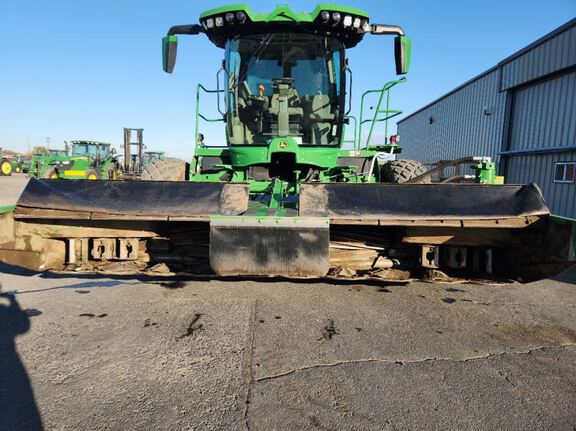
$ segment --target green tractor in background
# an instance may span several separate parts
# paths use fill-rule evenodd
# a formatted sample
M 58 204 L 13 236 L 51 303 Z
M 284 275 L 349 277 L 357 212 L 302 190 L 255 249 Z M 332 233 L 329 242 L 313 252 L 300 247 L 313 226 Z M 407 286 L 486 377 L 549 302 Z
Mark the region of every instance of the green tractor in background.
M 198 24 L 172 26 L 162 43 L 164 71 L 173 72 L 178 35 L 204 35 L 225 54 L 215 91 L 198 84 L 196 96 L 196 150 L 190 163 L 171 158 L 152 162 L 142 172 L 142 181 L 113 181 L 104 185 L 91 181 L 62 182 L 31 179 L 13 211 L 0 216 L 5 232 L 0 231 L 0 260 L 37 270 L 50 269 L 120 273 L 174 270 L 198 274 L 301 277 L 374 278 L 389 280 L 491 278 L 514 278 L 525 282 L 550 276 L 569 267 L 572 225 L 552 218 L 537 185 L 498 185 L 493 162 L 483 156 L 470 158 L 477 172 L 468 183 L 432 183 L 420 163 L 396 159 L 381 165 L 377 160 L 401 152 L 397 140 L 388 139 L 387 123 L 401 112 L 390 107 L 390 90 L 406 79 L 397 79 L 362 94 L 359 117 L 350 116 L 352 86 L 348 52 L 367 36 L 393 35 L 397 75 L 408 72 L 411 43 L 400 26 L 372 24 L 366 11 L 326 2 L 309 13 L 296 13 L 287 6 L 278 6 L 270 13 L 255 13 L 242 3 L 203 12 Z M 198 129 L 201 121 L 225 123 L 227 147 L 210 146 Z M 215 96 L 220 116 L 210 117 L 200 112 L 200 95 L 206 93 Z M 79 168 L 79 163 L 70 168 L 80 170 L 84 179 L 92 165 Z M 353 125 L 353 139 L 346 139 L 345 126 Z M 376 127 L 384 128 L 383 138 L 377 138 Z M 60 167 L 57 176 L 65 176 L 66 169 Z M 367 104 L 370 96 L 377 103 Z
M 0 148 L 0 176 L 7 176 L 11 175 L 13 171 L 13 167 L 12 156 L 7 155 L 2 152 L 2 148 Z
M 24 155 L 18 154 L 12 159 L 12 166 L 13 172 L 18 173 L 26 173 L 29 171 L 30 161 L 28 157 Z
M 54 149 L 48 149 L 48 153 L 34 153 L 29 163 L 28 172 L 29 177 L 41 178 L 45 178 L 45 172 L 50 168 L 51 164 L 55 163 L 60 160 L 65 160 L 67 156 L 66 150 Z
M 120 163 L 115 155 L 116 151 L 112 149 L 110 143 L 82 140 L 71 141 L 72 146 L 71 156 L 57 156 L 46 160 L 45 166 L 42 171 L 41 178 L 54 179 L 84 179 L 93 180 L 102 179 L 113 180 L 117 179 L 121 173 Z

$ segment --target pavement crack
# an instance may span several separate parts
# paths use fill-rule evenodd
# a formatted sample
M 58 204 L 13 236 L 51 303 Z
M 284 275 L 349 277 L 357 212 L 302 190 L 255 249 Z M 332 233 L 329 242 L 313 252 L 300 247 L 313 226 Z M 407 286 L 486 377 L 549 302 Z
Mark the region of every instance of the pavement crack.
M 256 320 L 258 300 L 255 300 L 248 320 L 247 337 L 247 344 L 243 360 L 243 370 L 242 377 L 243 387 L 245 388 L 244 395 L 244 405 L 243 418 L 245 429 L 249 431 L 250 429 L 249 418 L 249 414 L 252 390 L 255 381 L 254 377 L 253 364 L 254 351 L 255 347 L 254 345 Z
M 305 371 L 322 368 L 329 368 L 352 364 L 374 363 L 387 364 L 395 364 L 403 366 L 407 365 L 434 362 L 467 362 L 486 359 L 494 357 L 525 355 L 529 355 L 533 352 L 570 347 L 576 347 L 574 342 L 569 344 L 547 346 L 541 346 L 523 351 L 488 353 L 488 354 L 462 358 L 438 358 L 434 357 L 411 360 L 372 358 L 365 358 L 350 360 L 334 361 L 336 362 L 314 364 L 292 369 L 287 371 L 272 375 L 263 376 L 252 380 L 258 382 L 272 380 Z M 506 379 L 512 384 L 512 382 Z

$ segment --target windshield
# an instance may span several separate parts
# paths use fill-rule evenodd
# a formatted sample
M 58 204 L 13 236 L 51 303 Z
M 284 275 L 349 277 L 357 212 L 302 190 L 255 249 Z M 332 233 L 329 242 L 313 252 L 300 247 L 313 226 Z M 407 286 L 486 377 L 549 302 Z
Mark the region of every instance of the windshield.
M 65 150 L 49 150 L 49 155 L 52 156 L 65 156 L 66 154 Z
M 76 156 L 87 156 L 97 158 L 106 158 L 109 154 L 110 146 L 106 144 L 84 143 L 74 143 L 72 153 Z
M 343 71 L 344 48 L 341 42 L 336 38 L 304 33 L 281 32 L 242 36 L 228 41 L 226 62 L 228 70 L 230 93 L 228 97 L 228 131 L 232 144 L 266 144 L 270 138 L 291 136 L 302 138 L 302 145 L 339 145 L 341 117 L 343 113 L 344 96 L 342 75 Z

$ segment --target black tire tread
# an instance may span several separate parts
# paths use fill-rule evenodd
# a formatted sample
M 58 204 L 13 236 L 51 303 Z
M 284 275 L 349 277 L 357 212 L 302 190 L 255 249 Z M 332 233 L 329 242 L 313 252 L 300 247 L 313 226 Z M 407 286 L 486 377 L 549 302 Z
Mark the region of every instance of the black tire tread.
M 167 159 L 153 161 L 144 168 L 142 172 L 141 179 L 143 181 L 186 181 L 188 178 L 189 164 L 182 160 L 174 158 L 165 158 Z
M 423 174 L 427 171 L 426 167 L 418 161 L 405 159 L 398 160 L 387 161 L 381 168 L 381 178 L 383 182 L 404 183 Z M 429 178 L 423 181 L 425 183 L 429 183 L 430 179 Z

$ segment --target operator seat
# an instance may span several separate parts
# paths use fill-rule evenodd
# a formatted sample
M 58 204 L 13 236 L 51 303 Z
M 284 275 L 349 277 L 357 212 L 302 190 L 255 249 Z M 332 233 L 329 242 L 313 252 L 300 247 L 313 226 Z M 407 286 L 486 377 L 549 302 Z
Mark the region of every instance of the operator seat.
M 335 114 L 331 112 L 331 104 L 329 95 L 314 95 L 305 105 L 305 128 L 310 134 L 310 144 L 315 145 L 327 145 L 331 140 L 330 134 L 331 134 L 333 122 L 335 118 Z

